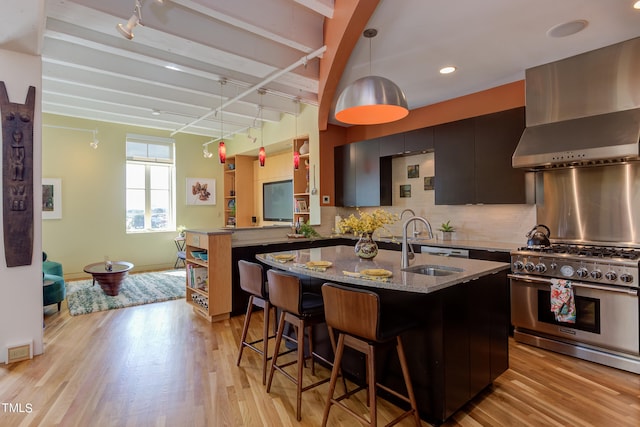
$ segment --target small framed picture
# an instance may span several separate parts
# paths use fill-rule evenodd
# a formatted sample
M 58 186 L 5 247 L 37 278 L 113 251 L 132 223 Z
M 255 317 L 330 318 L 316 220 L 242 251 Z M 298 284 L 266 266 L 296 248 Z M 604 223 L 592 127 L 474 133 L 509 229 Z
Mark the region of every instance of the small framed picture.
M 412 178 L 419 178 L 419 165 L 410 165 L 408 166 L 407 167 L 407 177 L 411 179 Z
M 428 177 L 424 177 L 424 189 L 425 191 L 430 190 L 434 190 L 434 177 L 432 176 Z
M 404 185 L 400 185 L 400 197 L 403 198 L 410 198 L 411 196 L 411 186 L 410 184 L 406 184 Z
M 307 205 L 305 200 L 304 200 L 301 199 L 296 201 L 296 211 L 299 212 L 307 212 L 308 210 Z
M 186 178 L 186 205 L 215 205 L 216 203 L 215 179 L 205 178 Z
M 42 219 L 62 219 L 61 192 L 61 179 L 57 178 L 42 178 Z

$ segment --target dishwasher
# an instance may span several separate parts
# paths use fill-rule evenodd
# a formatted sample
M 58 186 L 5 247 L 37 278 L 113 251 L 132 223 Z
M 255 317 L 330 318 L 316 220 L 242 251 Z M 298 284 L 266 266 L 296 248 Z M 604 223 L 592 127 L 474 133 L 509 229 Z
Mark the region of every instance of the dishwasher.
M 421 246 L 421 253 L 424 253 L 433 255 L 453 257 L 464 258 L 469 258 L 469 251 L 464 249 L 452 248 L 443 247 L 427 246 Z

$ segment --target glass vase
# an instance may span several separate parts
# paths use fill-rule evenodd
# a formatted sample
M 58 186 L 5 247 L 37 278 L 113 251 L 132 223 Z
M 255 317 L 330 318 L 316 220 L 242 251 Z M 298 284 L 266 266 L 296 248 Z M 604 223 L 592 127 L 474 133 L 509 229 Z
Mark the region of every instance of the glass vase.
M 378 247 L 376 243 L 372 237 L 372 233 L 363 233 L 360 238 L 356 244 L 354 249 L 357 256 L 364 259 L 371 259 L 375 257 L 378 253 Z

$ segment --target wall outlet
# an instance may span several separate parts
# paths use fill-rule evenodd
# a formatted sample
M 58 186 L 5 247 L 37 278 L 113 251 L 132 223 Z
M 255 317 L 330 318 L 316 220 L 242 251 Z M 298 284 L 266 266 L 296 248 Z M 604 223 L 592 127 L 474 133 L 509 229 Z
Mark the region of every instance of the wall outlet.
M 330 196 L 328 195 L 323 195 L 322 198 L 322 203 L 325 204 L 329 204 L 330 202 Z
M 7 364 L 29 359 L 33 358 L 32 357 L 32 343 L 25 344 L 11 347 L 7 347 L 7 353 L 6 362 Z

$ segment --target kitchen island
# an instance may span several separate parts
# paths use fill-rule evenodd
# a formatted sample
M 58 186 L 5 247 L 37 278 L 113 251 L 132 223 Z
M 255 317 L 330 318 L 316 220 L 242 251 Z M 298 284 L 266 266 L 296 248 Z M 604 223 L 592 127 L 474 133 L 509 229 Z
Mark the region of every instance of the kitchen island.
M 421 325 L 403 336 L 409 367 L 421 417 L 430 422 L 438 424 L 443 422 L 486 387 L 508 368 L 509 294 L 506 276 L 510 264 L 487 261 L 441 257 L 417 253 L 410 266 L 423 265 L 436 266 L 436 275 L 419 274 L 400 269 L 400 252 L 381 249 L 373 260 L 361 260 L 355 254 L 352 246 L 333 246 L 257 254 L 256 259 L 271 267 L 284 270 L 301 277 L 308 290 L 318 292 L 323 282 L 334 282 L 356 287 L 373 289 L 380 295 L 383 314 L 392 316 L 397 313 L 417 319 Z M 399 364 L 391 349 L 382 348 L 376 356 L 379 382 L 399 391 L 405 391 Z M 364 362 L 362 355 L 351 354 L 343 363 L 345 374 L 356 382 L 363 382 L 365 377 Z M 331 358 L 331 350 L 324 324 L 314 331 L 314 347 Z M 371 279 L 361 273 L 366 269 L 388 270 L 391 277 Z M 331 266 L 325 269 L 316 267 L 320 261 L 330 262 Z M 288 254 L 294 258 L 284 263 L 280 256 Z M 401 406 L 390 395 L 382 395 Z

